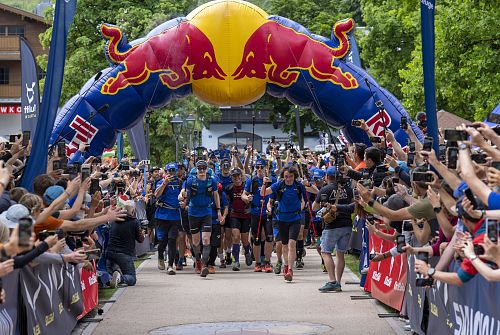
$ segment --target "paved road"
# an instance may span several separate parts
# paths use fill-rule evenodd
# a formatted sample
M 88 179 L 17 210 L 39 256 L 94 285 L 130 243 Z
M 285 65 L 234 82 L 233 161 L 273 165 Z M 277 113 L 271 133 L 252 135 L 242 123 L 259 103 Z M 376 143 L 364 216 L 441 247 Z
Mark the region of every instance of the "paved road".
M 204 279 L 196 275 L 191 266 L 173 276 L 157 270 L 155 256 L 144 264 L 138 276 L 137 286 L 127 288 L 106 314 L 93 334 L 97 335 L 124 334 L 147 334 L 152 330 L 166 326 L 207 322 L 248 321 L 262 320 L 289 321 L 297 322 L 301 321 L 328 325 L 333 329 L 323 334 L 395 334 L 385 319 L 378 318 L 379 311 L 372 300 L 351 301 L 350 296 L 362 294 L 358 285 L 342 285 L 344 291 L 340 293 L 319 293 L 318 289 L 328 277 L 319 270 L 320 258 L 312 250 L 308 250 L 305 269 L 301 271 L 294 271 L 294 283 L 285 283 L 283 277 L 274 274 L 254 273 L 243 264 L 241 272 L 233 272 L 228 267 Z M 344 280 L 353 280 L 353 273 L 345 276 Z

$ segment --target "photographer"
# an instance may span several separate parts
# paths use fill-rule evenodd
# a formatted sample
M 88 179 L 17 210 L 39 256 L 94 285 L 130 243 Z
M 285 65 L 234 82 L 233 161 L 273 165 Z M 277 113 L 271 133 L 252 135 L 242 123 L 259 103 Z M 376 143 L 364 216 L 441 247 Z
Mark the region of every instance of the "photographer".
M 345 166 L 341 167 L 340 171 L 349 178 L 357 181 L 363 179 L 371 179 L 373 182 L 373 186 L 380 186 L 383 180 L 387 175 L 388 168 L 383 164 L 382 155 L 380 149 L 374 147 L 370 147 L 365 150 L 365 155 L 364 159 L 366 166 L 366 170 L 362 171 L 356 171 L 352 169 Z

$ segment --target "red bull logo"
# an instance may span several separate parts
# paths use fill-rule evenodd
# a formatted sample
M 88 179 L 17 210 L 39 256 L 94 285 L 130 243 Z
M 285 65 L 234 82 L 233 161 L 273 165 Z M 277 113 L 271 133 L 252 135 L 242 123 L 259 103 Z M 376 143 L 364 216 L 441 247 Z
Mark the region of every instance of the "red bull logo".
M 246 43 L 242 59 L 240 64 L 232 75 L 236 81 L 245 77 L 253 78 L 266 79 L 271 83 L 287 88 L 297 81 L 301 70 L 307 70 L 312 77 L 319 81 L 327 81 L 340 86 L 344 89 L 353 89 L 358 87 L 358 81 L 348 72 L 344 72 L 338 67 L 334 65 L 334 61 L 345 56 L 349 50 L 349 42 L 347 34 L 355 27 L 352 18 L 335 24 L 333 31 L 335 36 L 339 39 L 340 43 L 338 47 L 334 48 L 307 35 L 273 21 L 266 22 L 253 33 Z
M 390 116 L 386 111 L 384 108 L 381 112 L 378 112 L 372 116 L 369 120 L 366 121 L 366 124 L 370 130 L 374 133 L 375 136 L 383 136 L 384 134 L 384 125 L 385 123 L 385 127 L 389 128 L 391 124 L 392 121 Z
M 214 78 L 222 81 L 227 76 L 217 62 L 213 45 L 206 35 L 195 26 L 187 22 L 184 22 L 150 38 L 144 42 L 131 48 L 124 52 L 119 52 L 118 47 L 123 38 L 121 30 L 117 27 L 106 25 L 101 25 L 101 33 L 108 40 L 107 51 L 109 58 L 116 63 L 123 63 L 125 68 L 114 77 L 109 78 L 100 90 L 104 94 L 114 94 L 130 85 L 139 85 L 147 81 L 152 73 L 158 73 L 162 84 L 171 89 L 176 89 L 193 81 L 205 78 Z

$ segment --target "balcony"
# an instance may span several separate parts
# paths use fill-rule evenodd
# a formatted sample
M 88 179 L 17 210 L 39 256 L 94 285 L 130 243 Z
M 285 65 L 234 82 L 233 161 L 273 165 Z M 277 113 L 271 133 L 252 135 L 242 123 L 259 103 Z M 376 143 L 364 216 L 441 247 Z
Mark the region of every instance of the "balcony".
M 20 45 L 19 36 L 0 36 L 0 60 L 20 60 Z
M 21 95 L 21 86 L 19 85 L 0 85 L 0 99 L 9 99 L 15 98 L 19 99 Z

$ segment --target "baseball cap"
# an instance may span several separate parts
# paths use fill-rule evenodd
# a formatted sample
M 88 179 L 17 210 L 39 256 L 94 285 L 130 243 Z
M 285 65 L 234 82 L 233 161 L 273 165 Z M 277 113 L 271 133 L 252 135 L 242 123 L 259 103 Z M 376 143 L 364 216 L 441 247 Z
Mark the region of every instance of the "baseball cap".
M 200 160 L 196 162 L 196 167 L 205 167 L 205 169 L 208 165 L 206 161 L 204 160 Z
M 315 169 L 313 173 L 313 178 L 323 178 L 325 175 L 325 171 L 320 169 Z
M 156 166 L 152 167 L 150 170 L 151 172 L 160 170 L 160 168 Z
M 168 163 L 165 167 L 165 170 L 170 171 L 170 170 L 174 170 L 176 173 L 178 169 L 178 164 L 173 162 Z
M 242 173 L 241 169 L 239 168 L 235 168 L 231 170 L 231 175 L 241 175 Z
M 15 228 L 21 218 L 29 217 L 30 216 L 30 212 L 24 205 L 18 204 L 16 204 L 11 206 L 8 210 L 3 212 L 0 216 L 0 222 L 4 223 L 7 227 L 12 229 Z
M 63 194 L 65 190 L 62 186 L 56 185 L 48 187 L 43 195 L 43 197 L 44 201 L 48 204 L 50 204 L 62 194 Z
M 265 166 L 266 165 L 266 161 L 263 159 L 257 159 L 255 163 L 255 165 L 261 165 Z
M 327 176 L 330 176 L 331 177 L 336 175 L 337 174 L 337 170 L 335 166 L 331 166 L 327 168 L 326 172 Z

